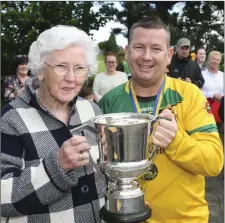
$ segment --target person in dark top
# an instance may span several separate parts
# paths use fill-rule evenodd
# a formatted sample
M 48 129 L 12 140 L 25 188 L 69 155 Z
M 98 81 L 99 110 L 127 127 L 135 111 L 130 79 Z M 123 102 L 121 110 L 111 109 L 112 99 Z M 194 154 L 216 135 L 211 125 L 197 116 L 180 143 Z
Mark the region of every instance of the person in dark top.
M 4 102 L 5 104 L 13 100 L 19 96 L 24 89 L 24 83 L 30 76 L 29 71 L 27 66 L 28 62 L 28 58 L 27 55 L 17 55 L 14 59 L 13 57 L 13 61 L 12 65 L 13 75 L 9 76 L 7 76 L 4 80 L 3 84 L 3 88 Z
M 190 55 L 190 40 L 186 38 L 181 38 L 177 43 L 177 54 L 173 55 L 172 60 L 170 64 L 168 67 L 169 73 L 168 71 L 168 76 L 175 78 L 181 79 L 185 81 L 190 82 L 196 85 L 200 88 L 202 87 L 204 83 L 204 79 L 201 73 L 201 68 L 200 70 L 199 66 L 196 61 L 193 61 Z
M 223 123 L 224 121 L 224 95 L 221 99 L 220 108 L 219 106 L 218 114 L 220 118 L 222 121 Z
M 116 69 L 118 71 L 119 71 L 123 72 L 127 74 L 129 80 L 131 78 L 131 74 L 128 63 L 127 58 L 127 51 L 126 53 L 128 46 L 129 45 L 126 45 L 125 50 L 125 56 L 124 60 L 119 63 Z
M 197 49 L 196 60 L 196 61 L 198 64 L 201 70 L 202 71 L 203 71 L 207 68 L 206 57 L 206 51 L 204 47 L 201 47 Z

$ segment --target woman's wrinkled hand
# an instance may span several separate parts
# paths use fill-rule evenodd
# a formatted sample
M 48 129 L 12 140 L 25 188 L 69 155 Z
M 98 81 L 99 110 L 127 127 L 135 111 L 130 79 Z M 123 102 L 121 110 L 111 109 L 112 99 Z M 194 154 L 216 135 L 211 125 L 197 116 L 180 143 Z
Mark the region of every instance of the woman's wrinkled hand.
M 61 167 L 66 171 L 69 171 L 77 167 L 84 166 L 88 164 L 89 162 L 89 151 L 91 148 L 90 144 L 87 143 L 87 141 L 86 137 L 82 136 L 75 135 L 63 143 L 62 147 L 59 150 L 57 155 L 58 155 L 59 162 Z
M 100 136 L 100 143 L 101 149 L 103 152 L 103 154 L 106 158 L 107 154 L 107 145 L 106 141 L 105 130 L 104 131 L 105 127 L 103 124 L 100 129 L 101 129 Z

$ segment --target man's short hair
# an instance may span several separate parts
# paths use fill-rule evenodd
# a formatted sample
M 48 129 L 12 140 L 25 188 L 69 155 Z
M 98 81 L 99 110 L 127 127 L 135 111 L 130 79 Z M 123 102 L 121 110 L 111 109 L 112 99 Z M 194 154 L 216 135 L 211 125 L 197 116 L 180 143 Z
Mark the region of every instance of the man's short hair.
M 207 50 L 203 47 L 199 47 L 196 52 L 197 55 L 198 53 L 198 51 L 201 50 L 201 49 L 206 51 Z
M 154 18 L 148 18 L 141 20 L 136 23 L 133 24 L 130 30 L 129 36 L 128 39 L 128 44 L 130 44 L 133 34 L 134 30 L 139 27 L 141 28 L 148 29 L 163 29 L 167 32 L 168 36 L 167 43 L 169 48 L 170 44 L 170 32 L 169 28 L 162 20 L 157 17 L 152 17 Z

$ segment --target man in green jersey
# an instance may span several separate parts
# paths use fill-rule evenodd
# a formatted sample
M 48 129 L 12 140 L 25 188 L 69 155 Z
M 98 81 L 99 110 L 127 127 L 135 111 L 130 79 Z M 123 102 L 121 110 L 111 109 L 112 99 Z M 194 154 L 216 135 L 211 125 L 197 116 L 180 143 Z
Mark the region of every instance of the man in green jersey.
M 127 50 L 129 67 L 133 77 L 126 83 L 115 88 L 109 92 L 100 100 L 99 104 L 104 113 L 132 112 L 149 113 L 170 119 L 172 121 L 161 119 L 152 134 L 151 140 L 158 148 L 158 152 L 155 159 L 154 177 L 140 179 L 141 186 L 145 191 L 145 201 L 148 202 L 152 210 L 152 217 L 146 221 L 150 223 L 204 223 L 208 222 L 208 205 L 205 199 L 205 181 L 204 176 L 215 176 L 219 174 L 223 166 L 223 153 L 222 146 L 214 119 L 209 107 L 206 99 L 198 87 L 191 83 L 165 76 L 166 67 L 170 63 L 173 51 L 170 47 L 170 32 L 167 26 L 163 22 L 158 19 L 154 19 L 139 22 L 133 25 L 130 31 Z

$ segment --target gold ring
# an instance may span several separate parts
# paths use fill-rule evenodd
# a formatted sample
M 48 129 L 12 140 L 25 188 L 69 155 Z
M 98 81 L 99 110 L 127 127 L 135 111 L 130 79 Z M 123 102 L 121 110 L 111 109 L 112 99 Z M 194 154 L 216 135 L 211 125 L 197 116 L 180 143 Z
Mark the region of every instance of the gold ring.
M 85 154 L 83 153 L 79 153 L 79 156 L 78 160 L 81 161 L 85 160 Z

